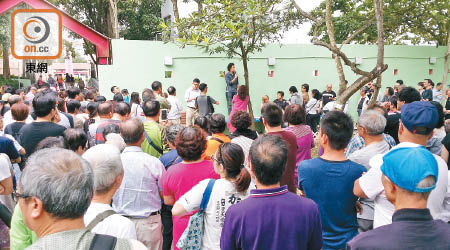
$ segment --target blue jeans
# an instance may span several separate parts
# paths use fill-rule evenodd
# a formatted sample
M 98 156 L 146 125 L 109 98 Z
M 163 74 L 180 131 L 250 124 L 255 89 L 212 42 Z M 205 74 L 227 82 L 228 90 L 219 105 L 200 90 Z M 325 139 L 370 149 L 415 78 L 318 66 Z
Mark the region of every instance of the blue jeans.
M 236 96 L 237 92 L 235 91 L 227 91 L 226 94 L 227 103 L 228 107 L 228 114 L 230 114 L 232 109 L 232 100 L 235 94 Z

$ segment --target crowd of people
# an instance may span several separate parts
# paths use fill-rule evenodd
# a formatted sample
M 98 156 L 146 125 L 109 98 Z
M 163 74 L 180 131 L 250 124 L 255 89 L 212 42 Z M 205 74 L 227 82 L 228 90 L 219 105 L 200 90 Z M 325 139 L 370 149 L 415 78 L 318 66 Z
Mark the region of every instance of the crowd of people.
M 330 83 L 323 92 L 313 89 L 309 97 L 309 84 L 302 84 L 300 94 L 295 86 L 289 87 L 290 99 L 285 100 L 283 91 L 278 91 L 276 99 L 271 102 L 268 96 L 262 97 L 261 116 L 264 132 L 252 130 L 254 119 L 246 110 L 249 99 L 248 89 L 240 84 L 235 65 L 231 63 L 225 76 L 228 116 L 213 111 L 219 102 L 207 94 L 208 86 L 196 78 L 184 94 L 185 112 L 174 85 L 165 89 L 160 81 L 155 81 L 140 93 L 123 91 L 116 86 L 111 86 L 112 100 L 108 100 L 94 88 L 75 86 L 63 89 L 43 85 L 15 91 L 9 88 L 3 95 L 0 146 L 0 248 L 23 249 L 165 249 L 411 249 L 450 249 L 450 187 L 449 182 L 450 122 L 446 122 L 450 105 L 441 106 L 442 84 L 434 84 L 428 78 L 416 88 L 406 87 L 400 80 L 376 100 L 372 100 L 375 86 L 371 83 L 361 89 L 356 126 L 352 118 L 343 111 L 335 110 L 336 95 Z M 317 158 L 312 152 L 312 148 L 319 148 Z

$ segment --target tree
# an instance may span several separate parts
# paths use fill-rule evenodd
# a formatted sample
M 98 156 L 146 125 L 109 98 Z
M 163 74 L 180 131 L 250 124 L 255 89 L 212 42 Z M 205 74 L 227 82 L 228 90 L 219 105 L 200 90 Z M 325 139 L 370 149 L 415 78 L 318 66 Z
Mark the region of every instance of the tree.
M 436 46 L 447 46 L 447 50 L 444 56 L 444 70 L 442 83 L 444 88 L 444 94 L 447 87 L 447 82 L 449 70 L 450 40 L 450 19 L 447 17 L 450 12 L 450 2 L 447 0 L 440 0 L 422 1 L 418 0 L 412 1 L 402 0 L 400 1 L 404 5 L 409 4 L 410 8 L 411 8 L 407 19 L 405 16 L 402 21 L 403 29 L 407 31 L 407 34 L 412 34 L 405 37 L 410 40 L 415 44 L 422 42 L 427 42 L 436 44 Z M 444 103 L 446 98 L 441 98 Z
M 176 0 L 171 0 L 173 8 L 173 9 L 175 20 L 176 21 L 180 18 L 179 15 L 178 5 L 178 1 Z M 192 0 L 197 3 L 197 7 L 198 11 L 201 11 L 203 8 L 203 4 L 204 0 Z M 182 1 L 186 3 L 190 1 L 191 0 L 184 0 Z
M 174 42 L 178 43 L 182 47 L 189 45 L 196 46 L 202 48 L 208 53 L 212 54 L 219 53 L 224 53 L 229 57 L 238 56 L 242 61 L 244 72 L 245 85 L 249 91 L 250 85 L 248 62 L 252 53 L 262 50 L 266 43 L 279 41 L 282 36 L 282 32 L 296 24 L 293 13 L 284 0 L 204 0 L 202 11 L 192 13 L 189 17 L 179 19 L 169 27 L 163 23 L 161 24 L 164 30 L 163 35 L 164 40 L 168 42 L 172 34 L 173 30 L 177 31 Z M 253 111 L 251 102 L 249 101 L 248 106 L 249 113 L 253 118 Z
M 10 19 L 11 11 L 10 11 L 0 16 L 0 44 L 2 48 L 3 66 L 3 78 L 5 79 L 9 79 L 10 75 L 9 61 L 10 33 Z
M 118 5 L 119 13 L 118 18 L 120 26 L 120 36 L 128 40 L 151 40 L 156 39 L 157 35 L 161 33 L 161 29 L 158 27 L 161 21 L 161 6 L 162 4 L 160 0 L 144 0 L 140 1 L 119 1 Z
M 338 97 L 335 104 L 335 108 L 339 110 L 343 110 L 348 99 L 356 92 L 367 83 L 377 78 L 377 90 L 374 96 L 375 100 L 381 85 L 381 74 L 389 67 L 383 63 L 384 53 L 383 2 L 383 0 L 372 0 L 373 8 L 362 10 L 356 16 L 359 24 L 358 28 L 351 29 L 352 33 L 347 33 L 339 32 L 341 43 L 338 47 L 335 30 L 333 16 L 340 15 L 332 10 L 334 4 L 344 4 L 348 1 L 339 0 L 339 1 L 326 0 L 318 9 L 310 13 L 303 11 L 299 5 L 293 0 L 291 1 L 300 16 L 313 22 L 313 33 L 312 44 L 324 47 L 330 50 L 335 60 L 337 72 L 339 77 L 339 86 Z M 366 71 L 359 69 L 355 62 L 351 61 L 348 57 L 342 50 L 343 46 L 353 41 L 357 37 L 362 35 L 374 22 L 376 23 L 378 51 L 377 64 L 371 71 Z M 361 77 L 348 86 L 347 85 L 342 63 L 347 66 L 355 73 Z M 370 1 L 355 1 L 351 1 L 355 10 L 363 2 L 367 5 Z M 325 30 L 327 37 L 319 34 Z M 364 16 L 364 21 L 360 20 Z

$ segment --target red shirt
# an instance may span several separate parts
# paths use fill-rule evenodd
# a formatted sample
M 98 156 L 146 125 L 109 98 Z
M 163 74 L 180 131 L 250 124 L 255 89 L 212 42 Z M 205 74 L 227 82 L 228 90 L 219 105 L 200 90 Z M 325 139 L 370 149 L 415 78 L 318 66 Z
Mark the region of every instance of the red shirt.
M 281 178 L 280 183 L 281 186 L 286 185 L 288 186 L 288 190 L 291 192 L 296 193 L 296 186 L 294 180 L 295 171 L 296 165 L 296 160 L 297 144 L 296 137 L 293 133 L 286 131 L 280 131 L 276 132 L 271 132 L 267 134 L 278 135 L 284 140 L 287 145 L 288 149 L 288 157 L 287 162 L 284 173 L 283 174 Z

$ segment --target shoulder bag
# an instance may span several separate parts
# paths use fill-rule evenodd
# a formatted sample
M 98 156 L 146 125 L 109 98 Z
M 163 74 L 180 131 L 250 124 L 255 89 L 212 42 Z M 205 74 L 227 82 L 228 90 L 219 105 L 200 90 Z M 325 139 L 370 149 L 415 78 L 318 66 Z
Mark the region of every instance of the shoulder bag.
M 176 245 L 179 249 L 184 250 L 200 250 L 202 245 L 202 239 L 204 231 L 204 212 L 206 208 L 210 198 L 211 192 L 215 182 L 215 179 L 210 179 L 206 188 L 203 194 L 202 201 L 198 212 L 190 217 L 187 228 L 184 231 Z

